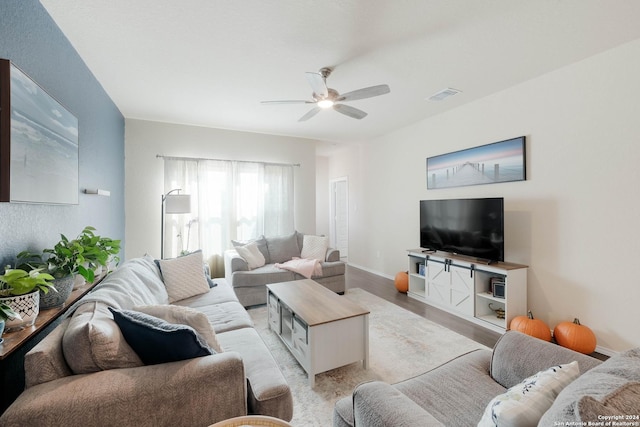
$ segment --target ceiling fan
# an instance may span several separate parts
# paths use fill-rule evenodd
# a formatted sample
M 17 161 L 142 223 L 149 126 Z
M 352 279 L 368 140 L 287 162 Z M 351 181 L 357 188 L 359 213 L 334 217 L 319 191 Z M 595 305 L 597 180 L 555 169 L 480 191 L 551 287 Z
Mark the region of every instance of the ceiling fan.
M 306 72 L 305 74 L 308 82 L 313 90 L 312 96 L 312 100 L 288 100 L 262 101 L 261 104 L 317 104 L 297 121 L 305 121 L 314 116 L 323 109 L 327 109 L 331 108 L 336 111 L 352 118 L 361 119 L 367 116 L 367 113 L 361 110 L 342 103 L 340 102 L 358 100 L 386 94 L 390 92 L 389 86 L 385 84 L 368 87 L 349 92 L 341 95 L 337 90 L 327 87 L 326 80 L 334 69 L 329 67 L 325 67 L 316 72 Z

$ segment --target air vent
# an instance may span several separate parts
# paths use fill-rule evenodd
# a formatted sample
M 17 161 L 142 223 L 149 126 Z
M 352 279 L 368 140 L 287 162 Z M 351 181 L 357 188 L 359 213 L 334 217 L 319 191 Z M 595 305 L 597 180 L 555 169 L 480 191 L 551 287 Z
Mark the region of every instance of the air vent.
M 457 94 L 461 92 L 461 91 L 456 89 L 450 88 L 446 88 L 432 95 L 428 98 L 428 100 L 433 101 L 441 101 L 449 97 Z

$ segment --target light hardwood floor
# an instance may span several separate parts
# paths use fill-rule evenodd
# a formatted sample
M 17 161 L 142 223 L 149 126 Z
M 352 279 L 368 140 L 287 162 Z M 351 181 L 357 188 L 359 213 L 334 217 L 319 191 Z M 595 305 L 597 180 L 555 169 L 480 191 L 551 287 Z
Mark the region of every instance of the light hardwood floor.
M 371 273 L 353 266 L 347 265 L 346 274 L 346 288 L 360 288 L 397 305 L 480 343 L 490 348 L 494 346 L 500 334 L 423 303 L 407 296 L 406 294 L 400 293 L 396 290 L 393 280 Z

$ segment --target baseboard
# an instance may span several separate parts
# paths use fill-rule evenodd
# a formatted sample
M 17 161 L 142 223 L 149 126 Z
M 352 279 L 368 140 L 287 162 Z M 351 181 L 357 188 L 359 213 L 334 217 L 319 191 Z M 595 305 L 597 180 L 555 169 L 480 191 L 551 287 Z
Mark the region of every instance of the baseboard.
M 390 276 L 378 271 L 372 270 L 366 267 L 356 264 L 349 262 L 348 265 L 352 267 L 357 268 L 359 269 L 378 276 L 386 278 L 390 280 L 394 280 L 394 277 Z
M 619 353 L 618 352 L 598 345 L 597 344 L 595 352 L 610 357 L 614 356 Z

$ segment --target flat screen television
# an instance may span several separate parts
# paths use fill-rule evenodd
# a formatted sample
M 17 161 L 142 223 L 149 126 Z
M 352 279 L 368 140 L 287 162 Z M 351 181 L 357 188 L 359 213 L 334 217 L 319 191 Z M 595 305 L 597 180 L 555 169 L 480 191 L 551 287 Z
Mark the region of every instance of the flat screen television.
M 426 250 L 441 251 L 484 259 L 490 261 L 504 261 L 504 198 L 477 198 L 470 199 L 420 200 L 420 247 Z

